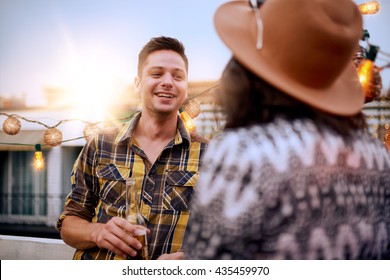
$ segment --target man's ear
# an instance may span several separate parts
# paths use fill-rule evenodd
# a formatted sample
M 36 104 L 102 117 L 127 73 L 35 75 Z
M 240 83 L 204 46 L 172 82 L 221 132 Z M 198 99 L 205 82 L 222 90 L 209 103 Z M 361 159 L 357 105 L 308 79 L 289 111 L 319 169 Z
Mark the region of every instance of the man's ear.
M 134 83 L 135 92 L 139 93 L 140 82 L 140 78 L 137 76 L 136 78 L 135 76 Z

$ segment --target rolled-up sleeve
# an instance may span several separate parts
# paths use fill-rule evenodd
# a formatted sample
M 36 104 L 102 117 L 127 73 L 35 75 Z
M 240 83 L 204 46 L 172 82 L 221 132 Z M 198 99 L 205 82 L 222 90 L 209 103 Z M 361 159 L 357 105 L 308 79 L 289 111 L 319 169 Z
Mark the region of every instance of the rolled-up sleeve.
M 77 216 L 86 220 L 91 221 L 95 215 L 95 210 L 98 200 L 99 182 L 95 174 L 97 153 L 96 139 L 94 139 L 86 144 L 74 164 L 71 176 L 71 190 L 65 201 L 63 211 L 57 221 L 56 226 L 57 230 L 61 230 L 63 220 L 69 216 Z

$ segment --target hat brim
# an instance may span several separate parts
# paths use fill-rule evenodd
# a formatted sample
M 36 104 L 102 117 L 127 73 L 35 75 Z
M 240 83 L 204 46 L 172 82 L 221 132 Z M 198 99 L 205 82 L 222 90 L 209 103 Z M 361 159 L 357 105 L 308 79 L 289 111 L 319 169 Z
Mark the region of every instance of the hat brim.
M 326 87 L 312 87 L 298 82 L 280 70 L 280 65 L 275 64 L 270 55 L 265 49 L 258 50 L 256 47 L 257 34 L 255 30 L 256 26 L 256 21 L 255 14 L 249 6 L 248 1 L 232 1 L 223 4 L 217 9 L 214 19 L 214 23 L 218 34 L 222 40 L 232 52 L 234 57 L 255 74 L 287 94 L 303 102 L 321 110 L 337 115 L 348 116 L 353 115 L 361 111 L 364 101 L 364 93 L 358 78 L 357 71 L 352 60 L 347 65 L 344 70 L 332 84 Z M 266 40 L 263 44 L 267 44 Z

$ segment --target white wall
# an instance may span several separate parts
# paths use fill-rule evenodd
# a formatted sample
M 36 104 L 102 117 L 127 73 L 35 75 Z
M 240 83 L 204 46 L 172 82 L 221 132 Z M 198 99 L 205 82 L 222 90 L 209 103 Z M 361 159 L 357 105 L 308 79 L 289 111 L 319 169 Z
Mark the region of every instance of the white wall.
M 65 244 L 62 240 L 56 239 L 43 238 L 23 237 L 16 236 L 0 235 L 0 259 L 3 260 L 71 260 L 75 251 L 75 249 Z

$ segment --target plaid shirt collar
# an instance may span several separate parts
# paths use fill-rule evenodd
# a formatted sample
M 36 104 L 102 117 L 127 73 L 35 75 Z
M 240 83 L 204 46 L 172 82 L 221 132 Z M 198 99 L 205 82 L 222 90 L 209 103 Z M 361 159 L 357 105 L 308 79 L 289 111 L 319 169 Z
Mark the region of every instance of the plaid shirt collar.
M 118 144 L 119 142 L 126 141 L 132 142 L 133 140 L 133 135 L 137 124 L 141 117 L 143 111 L 139 111 L 141 112 L 136 113 L 132 119 L 122 128 L 115 140 L 115 144 Z M 188 144 L 188 148 L 190 146 L 191 142 L 191 138 L 190 133 L 185 126 L 183 121 L 182 120 L 178 115 L 177 118 L 177 132 L 175 138 L 174 145 L 182 144 L 185 140 Z

